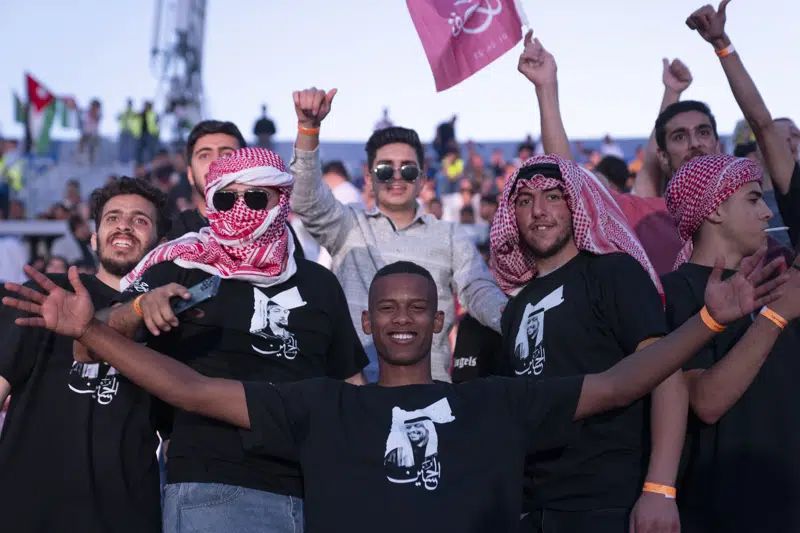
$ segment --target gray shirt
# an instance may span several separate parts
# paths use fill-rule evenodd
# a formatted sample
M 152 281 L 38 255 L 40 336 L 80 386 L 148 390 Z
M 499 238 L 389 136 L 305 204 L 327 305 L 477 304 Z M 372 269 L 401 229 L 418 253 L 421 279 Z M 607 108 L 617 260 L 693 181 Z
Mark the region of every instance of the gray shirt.
M 332 256 L 332 269 L 339 280 L 347 297 L 350 313 L 365 349 L 372 347 L 372 338 L 361 331 L 361 313 L 368 308 L 368 288 L 377 270 L 388 264 L 402 260 L 411 261 L 429 270 L 437 284 L 440 310 L 445 313 L 444 330 L 434 336 L 432 348 L 432 375 L 435 380 L 450 381 L 451 352 L 447 338 L 455 318 L 454 294 L 471 315 L 485 325 L 500 333 L 501 309 L 507 304 L 507 298 L 496 285 L 485 262 L 470 239 L 456 224 L 440 221 L 419 209 L 414 220 L 407 228 L 397 229 L 389 217 L 377 209 L 366 211 L 362 206 L 341 204 L 322 180 L 319 151 L 307 152 L 295 149 L 290 169 L 296 180 L 292 196 L 292 209 L 301 219 L 306 229 Z

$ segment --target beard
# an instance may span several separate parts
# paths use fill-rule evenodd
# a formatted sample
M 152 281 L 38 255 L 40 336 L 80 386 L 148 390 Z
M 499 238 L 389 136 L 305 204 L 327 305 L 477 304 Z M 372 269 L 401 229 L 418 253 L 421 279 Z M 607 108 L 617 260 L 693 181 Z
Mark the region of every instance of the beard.
M 523 239 L 524 244 L 526 245 L 536 259 L 546 259 L 554 256 L 564 249 L 569 242 L 572 236 L 571 231 L 565 231 L 553 244 L 546 248 L 540 248 L 533 244 L 528 242 Z
M 151 251 L 156 246 L 157 240 L 143 247 L 142 253 L 138 254 L 136 258 L 128 259 L 117 259 L 110 256 L 105 253 L 105 244 L 101 244 L 98 239 L 97 248 L 98 262 L 103 270 L 112 276 L 122 278 L 126 276 L 135 268 L 145 255 Z

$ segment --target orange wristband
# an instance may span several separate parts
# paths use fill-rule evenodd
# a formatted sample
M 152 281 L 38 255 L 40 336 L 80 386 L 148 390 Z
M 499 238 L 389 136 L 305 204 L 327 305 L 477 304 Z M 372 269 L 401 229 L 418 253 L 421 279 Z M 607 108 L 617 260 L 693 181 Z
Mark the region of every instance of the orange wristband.
M 772 322 L 778 327 L 782 330 L 785 328 L 788 323 L 789 322 L 777 313 L 765 306 L 761 309 L 760 314 Z
M 667 485 L 645 482 L 643 488 L 643 492 L 648 492 L 653 493 L 660 494 L 670 499 L 676 499 L 677 492 L 675 488 Z
M 725 330 L 725 326 L 719 323 L 715 320 L 711 316 L 706 307 L 704 306 L 700 312 L 700 316 L 706 326 L 710 329 L 718 333 Z
M 730 46 L 729 44 L 726 48 L 719 50 L 715 51 L 717 55 L 720 59 L 724 58 L 735 52 L 735 49 L 732 44 Z
M 320 128 L 319 127 L 315 128 L 306 128 L 298 125 L 298 131 L 303 134 L 308 135 L 315 135 L 319 134 L 320 130 Z
M 137 314 L 141 317 L 143 317 L 143 313 L 140 306 L 140 301 L 144 295 L 144 294 L 137 296 L 136 298 L 133 302 L 133 307 Z

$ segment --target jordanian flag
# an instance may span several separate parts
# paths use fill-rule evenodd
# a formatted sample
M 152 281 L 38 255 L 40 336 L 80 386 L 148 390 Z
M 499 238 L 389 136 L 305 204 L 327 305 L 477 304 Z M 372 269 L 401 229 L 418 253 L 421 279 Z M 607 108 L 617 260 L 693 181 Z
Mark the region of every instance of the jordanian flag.
M 28 115 L 27 120 L 32 142 L 32 148 L 35 153 L 40 154 L 48 153 L 50 149 L 50 133 L 56 114 L 57 100 L 55 96 L 37 80 L 26 73 L 26 79 L 28 102 Z
M 15 122 L 22 124 L 26 123 L 25 116 L 25 105 L 16 92 L 13 93 L 14 105 L 14 112 Z

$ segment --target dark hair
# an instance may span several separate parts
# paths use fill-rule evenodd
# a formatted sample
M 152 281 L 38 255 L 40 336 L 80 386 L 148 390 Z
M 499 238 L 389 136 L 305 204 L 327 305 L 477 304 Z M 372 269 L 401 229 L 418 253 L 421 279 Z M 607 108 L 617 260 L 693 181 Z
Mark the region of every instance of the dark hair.
M 193 150 L 199 139 L 207 135 L 218 134 L 225 134 L 235 138 L 239 144 L 238 148 L 242 148 L 246 147 L 246 142 L 237 126 L 233 123 L 228 121 L 205 120 L 198 123 L 192 130 L 189 135 L 186 145 L 186 159 L 187 163 L 191 163 Z
M 687 112 L 696 111 L 706 115 L 711 123 L 715 138 L 719 139 L 716 120 L 707 104 L 699 101 L 688 100 L 684 101 L 680 101 L 670 105 L 659 114 L 655 124 L 655 132 L 657 144 L 662 151 L 666 151 L 666 124 L 676 116 Z
M 167 216 L 166 205 L 167 195 L 142 179 L 123 176 L 115 181 L 107 184 L 103 187 L 94 190 L 91 194 L 89 201 L 91 215 L 95 222 L 96 228 L 99 230 L 104 207 L 109 200 L 119 195 L 138 195 L 153 204 L 157 212 L 156 229 L 159 240 L 171 229 L 171 222 Z
M 69 230 L 74 234 L 76 228 L 85 222 L 83 218 L 80 214 L 71 214 L 68 220 Z
M 754 142 L 750 142 L 737 145 L 734 149 L 733 156 L 742 158 L 747 157 L 751 153 L 756 152 L 758 147 L 757 142 L 753 141 Z
M 323 175 L 330 173 L 336 174 L 344 178 L 348 181 L 350 181 L 350 177 L 344 164 L 338 160 L 330 161 L 323 165 L 322 170 Z
M 373 289 L 376 280 L 389 276 L 399 274 L 412 274 L 424 277 L 431 285 L 433 294 L 436 299 L 434 303 L 438 304 L 437 290 L 436 283 L 430 272 L 423 267 L 409 261 L 400 261 L 386 265 L 378 270 L 370 284 L 369 293 L 370 301 Z
M 390 144 L 399 143 L 409 145 L 415 150 L 417 158 L 417 162 L 420 166 L 424 164 L 424 149 L 418 135 L 415 130 L 399 127 L 391 127 L 375 131 L 368 140 L 365 147 L 367 154 L 367 163 L 370 170 L 371 170 L 375 161 L 377 150 L 386 145 Z
M 491 194 L 487 195 L 485 195 L 481 196 L 480 202 L 485 203 L 496 206 L 498 205 L 498 200 L 497 195 Z
M 625 192 L 627 182 L 630 175 L 628 167 L 624 160 L 614 156 L 605 156 L 596 166 L 597 171 L 605 176 L 611 182 L 616 185 L 619 190 Z
M 470 205 L 466 205 L 460 209 L 460 215 L 470 215 L 474 216 L 474 208 Z

